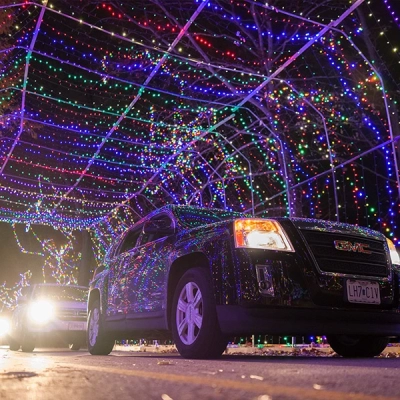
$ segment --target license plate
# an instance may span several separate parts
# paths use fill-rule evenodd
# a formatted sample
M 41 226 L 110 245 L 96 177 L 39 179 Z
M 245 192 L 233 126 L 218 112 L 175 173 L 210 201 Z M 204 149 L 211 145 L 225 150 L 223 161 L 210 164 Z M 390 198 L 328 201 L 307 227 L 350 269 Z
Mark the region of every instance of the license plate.
M 68 330 L 85 330 L 85 322 L 70 322 L 68 325 Z
M 378 282 L 367 281 L 355 280 L 347 280 L 347 300 L 352 303 L 381 304 L 379 286 Z

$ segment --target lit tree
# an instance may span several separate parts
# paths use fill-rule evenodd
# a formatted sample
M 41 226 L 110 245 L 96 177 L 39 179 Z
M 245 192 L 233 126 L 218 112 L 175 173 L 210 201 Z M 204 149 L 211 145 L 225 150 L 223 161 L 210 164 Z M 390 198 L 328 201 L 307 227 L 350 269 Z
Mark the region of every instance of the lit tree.
M 12 309 L 16 307 L 18 297 L 20 297 L 22 288 L 28 286 L 30 280 L 32 276 L 31 272 L 28 269 L 28 271 L 20 275 L 20 280 L 12 287 L 8 287 L 5 281 L 0 287 L 0 313 L 4 311 Z
M 16 226 L 13 225 L 15 238 L 22 253 L 42 256 L 44 260 L 42 267 L 42 279 L 43 283 L 53 282 L 65 285 L 78 283 L 79 265 L 81 257 L 81 253 L 77 251 L 77 242 L 75 237 L 72 233 L 65 231 L 61 232 L 67 241 L 66 243 L 59 244 L 52 238 L 44 237 L 45 233 L 37 234 L 33 227 L 29 227 L 29 231 L 25 232 L 24 236 L 31 234 L 35 240 L 40 249 L 27 249 L 22 243 L 17 232 Z M 46 236 L 50 234 L 48 232 Z

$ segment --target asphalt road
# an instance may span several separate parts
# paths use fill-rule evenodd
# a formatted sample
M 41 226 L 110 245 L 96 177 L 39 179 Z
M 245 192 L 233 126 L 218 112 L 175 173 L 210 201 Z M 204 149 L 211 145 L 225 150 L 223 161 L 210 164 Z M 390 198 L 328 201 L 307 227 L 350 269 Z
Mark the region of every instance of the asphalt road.
M 303 355 L 289 356 L 277 351 L 268 356 L 227 354 L 218 360 L 184 360 L 177 353 L 113 351 L 110 356 L 92 356 L 85 350 L 74 352 L 67 349 L 38 349 L 33 353 L 11 352 L 5 347 L 0 347 L 0 399 L 21 400 L 103 400 L 148 399 L 175 400 L 226 399 L 277 400 L 298 399 L 315 400 L 377 400 L 400 399 L 400 358 L 394 355 L 390 358 L 358 359 L 346 359 L 307 352 Z

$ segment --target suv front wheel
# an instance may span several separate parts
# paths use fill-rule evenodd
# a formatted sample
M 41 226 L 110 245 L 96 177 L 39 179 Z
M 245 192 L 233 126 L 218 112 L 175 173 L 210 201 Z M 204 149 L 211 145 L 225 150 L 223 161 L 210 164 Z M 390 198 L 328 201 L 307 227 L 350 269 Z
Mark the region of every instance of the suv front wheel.
M 108 355 L 112 350 L 114 346 L 115 341 L 107 335 L 104 331 L 104 327 L 103 318 L 101 314 L 100 306 L 100 302 L 97 300 L 95 300 L 90 307 L 89 311 L 87 327 L 87 343 L 90 354 L 95 355 Z
M 174 296 L 171 317 L 173 338 L 179 352 L 183 357 L 193 359 L 208 359 L 220 357 L 226 348 L 228 340 L 221 333 L 217 317 L 215 300 L 212 288 L 212 280 L 207 269 L 203 268 L 192 268 L 184 273 L 177 285 Z

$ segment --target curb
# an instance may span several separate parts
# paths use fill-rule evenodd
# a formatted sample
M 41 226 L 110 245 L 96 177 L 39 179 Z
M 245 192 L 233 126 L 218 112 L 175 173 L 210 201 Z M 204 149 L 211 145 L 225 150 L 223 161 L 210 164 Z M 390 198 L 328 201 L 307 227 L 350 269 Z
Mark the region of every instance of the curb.
M 243 346 L 230 347 L 229 345 L 223 354 L 233 354 L 272 355 L 321 355 L 326 356 L 335 354 L 329 345 L 316 346 L 304 345 L 287 346 L 281 345 L 270 345 L 261 347 Z M 124 345 L 116 344 L 114 348 L 115 351 L 136 352 L 143 352 L 163 354 L 172 353 L 179 353 L 174 345 L 161 345 L 157 346 L 151 345 L 143 346 L 145 345 Z M 382 353 L 382 355 L 392 354 L 400 357 L 400 346 L 397 344 L 389 344 Z

